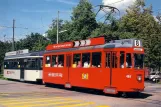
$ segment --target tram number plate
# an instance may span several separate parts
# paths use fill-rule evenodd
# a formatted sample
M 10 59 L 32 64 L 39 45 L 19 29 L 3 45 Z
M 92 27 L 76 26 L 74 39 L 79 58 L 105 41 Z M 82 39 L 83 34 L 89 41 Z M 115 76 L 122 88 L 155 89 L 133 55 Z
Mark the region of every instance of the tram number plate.
M 88 73 L 86 74 L 83 73 L 82 75 L 82 79 L 87 80 L 88 80 L 89 76 Z
M 135 40 L 135 45 L 136 47 L 140 47 L 140 40 Z

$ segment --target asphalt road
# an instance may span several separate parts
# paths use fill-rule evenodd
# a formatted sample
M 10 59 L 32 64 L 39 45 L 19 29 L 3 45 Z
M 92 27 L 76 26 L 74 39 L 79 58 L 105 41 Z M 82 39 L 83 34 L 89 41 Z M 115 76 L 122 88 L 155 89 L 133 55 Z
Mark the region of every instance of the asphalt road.
M 159 84 L 145 83 L 146 89 L 145 87 L 145 91 L 138 97 L 136 94 L 132 94 L 127 98 L 122 98 L 117 96 L 107 95 L 99 91 L 90 90 L 84 89 L 80 89 L 76 88 L 68 90 L 63 88 L 62 86 L 53 85 L 49 87 L 47 87 L 43 85 L 32 83 L 25 83 L 16 81 L 0 80 L 0 107 L 161 107 L 161 85 Z

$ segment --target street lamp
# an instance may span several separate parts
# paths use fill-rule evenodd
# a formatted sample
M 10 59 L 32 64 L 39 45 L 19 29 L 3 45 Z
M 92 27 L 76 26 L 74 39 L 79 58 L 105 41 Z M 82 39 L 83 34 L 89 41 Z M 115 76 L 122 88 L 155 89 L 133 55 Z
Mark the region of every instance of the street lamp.
M 59 11 L 58 11 L 57 24 L 57 43 L 58 45 L 58 41 L 59 31 Z
M 60 33 L 67 31 L 68 30 L 61 31 L 59 32 L 59 17 L 60 11 L 58 11 L 57 15 L 58 13 L 57 18 L 57 43 L 58 45 L 58 41 L 59 33 Z M 62 11 L 61 12 L 62 14 Z
M 65 32 L 69 30 L 63 30 L 59 32 L 59 34 Z

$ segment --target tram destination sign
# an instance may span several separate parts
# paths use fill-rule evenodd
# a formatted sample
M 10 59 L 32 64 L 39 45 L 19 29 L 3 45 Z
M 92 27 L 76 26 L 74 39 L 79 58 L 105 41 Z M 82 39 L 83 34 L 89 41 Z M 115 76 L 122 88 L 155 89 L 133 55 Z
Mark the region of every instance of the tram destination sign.
M 104 37 L 100 37 L 96 38 L 92 38 L 85 40 L 76 41 L 68 42 L 57 44 L 52 44 L 47 46 L 46 49 L 47 50 L 55 50 L 59 49 L 72 48 L 81 47 L 92 46 L 97 45 L 101 45 L 105 43 L 105 41 Z
M 9 56 L 22 54 L 29 53 L 29 50 L 28 49 L 24 49 L 24 50 L 13 51 L 9 52 L 6 53 L 5 56 Z

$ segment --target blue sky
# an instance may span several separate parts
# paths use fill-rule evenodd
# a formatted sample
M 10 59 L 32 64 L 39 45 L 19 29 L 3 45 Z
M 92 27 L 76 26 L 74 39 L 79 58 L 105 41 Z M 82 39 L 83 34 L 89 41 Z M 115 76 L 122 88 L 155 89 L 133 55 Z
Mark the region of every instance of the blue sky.
M 78 4 L 79 0 L 0 0 L 0 14 L 1 12 L 0 19 L 0 26 L 12 26 L 12 22 L 14 18 L 15 20 L 15 26 L 18 27 L 23 27 L 21 28 L 16 28 L 15 31 L 15 40 L 18 40 L 25 37 L 25 35 L 29 34 L 32 32 L 37 32 L 43 34 L 48 30 L 48 28 L 52 21 L 53 18 L 54 20 L 57 16 L 57 12 L 59 9 L 60 13 L 60 18 L 66 20 L 70 20 L 71 13 L 73 8 L 74 7 Z M 6 35 L 5 39 L 7 40 L 11 40 L 12 36 L 12 28 L 8 28 L 0 27 L 0 40 L 4 41 L 4 37 L 2 36 Z M 152 4 L 153 5 L 153 9 L 155 12 L 155 14 L 158 9 L 161 9 L 161 0 L 145 0 L 146 4 L 148 5 Z M 106 3 L 113 3 L 121 0 L 90 0 L 91 2 L 94 6 L 99 4 Z M 122 2 L 124 3 L 119 5 L 121 9 L 121 7 L 122 5 L 129 4 L 128 0 L 124 0 Z M 24 28 L 28 28 L 29 29 L 24 29 Z

